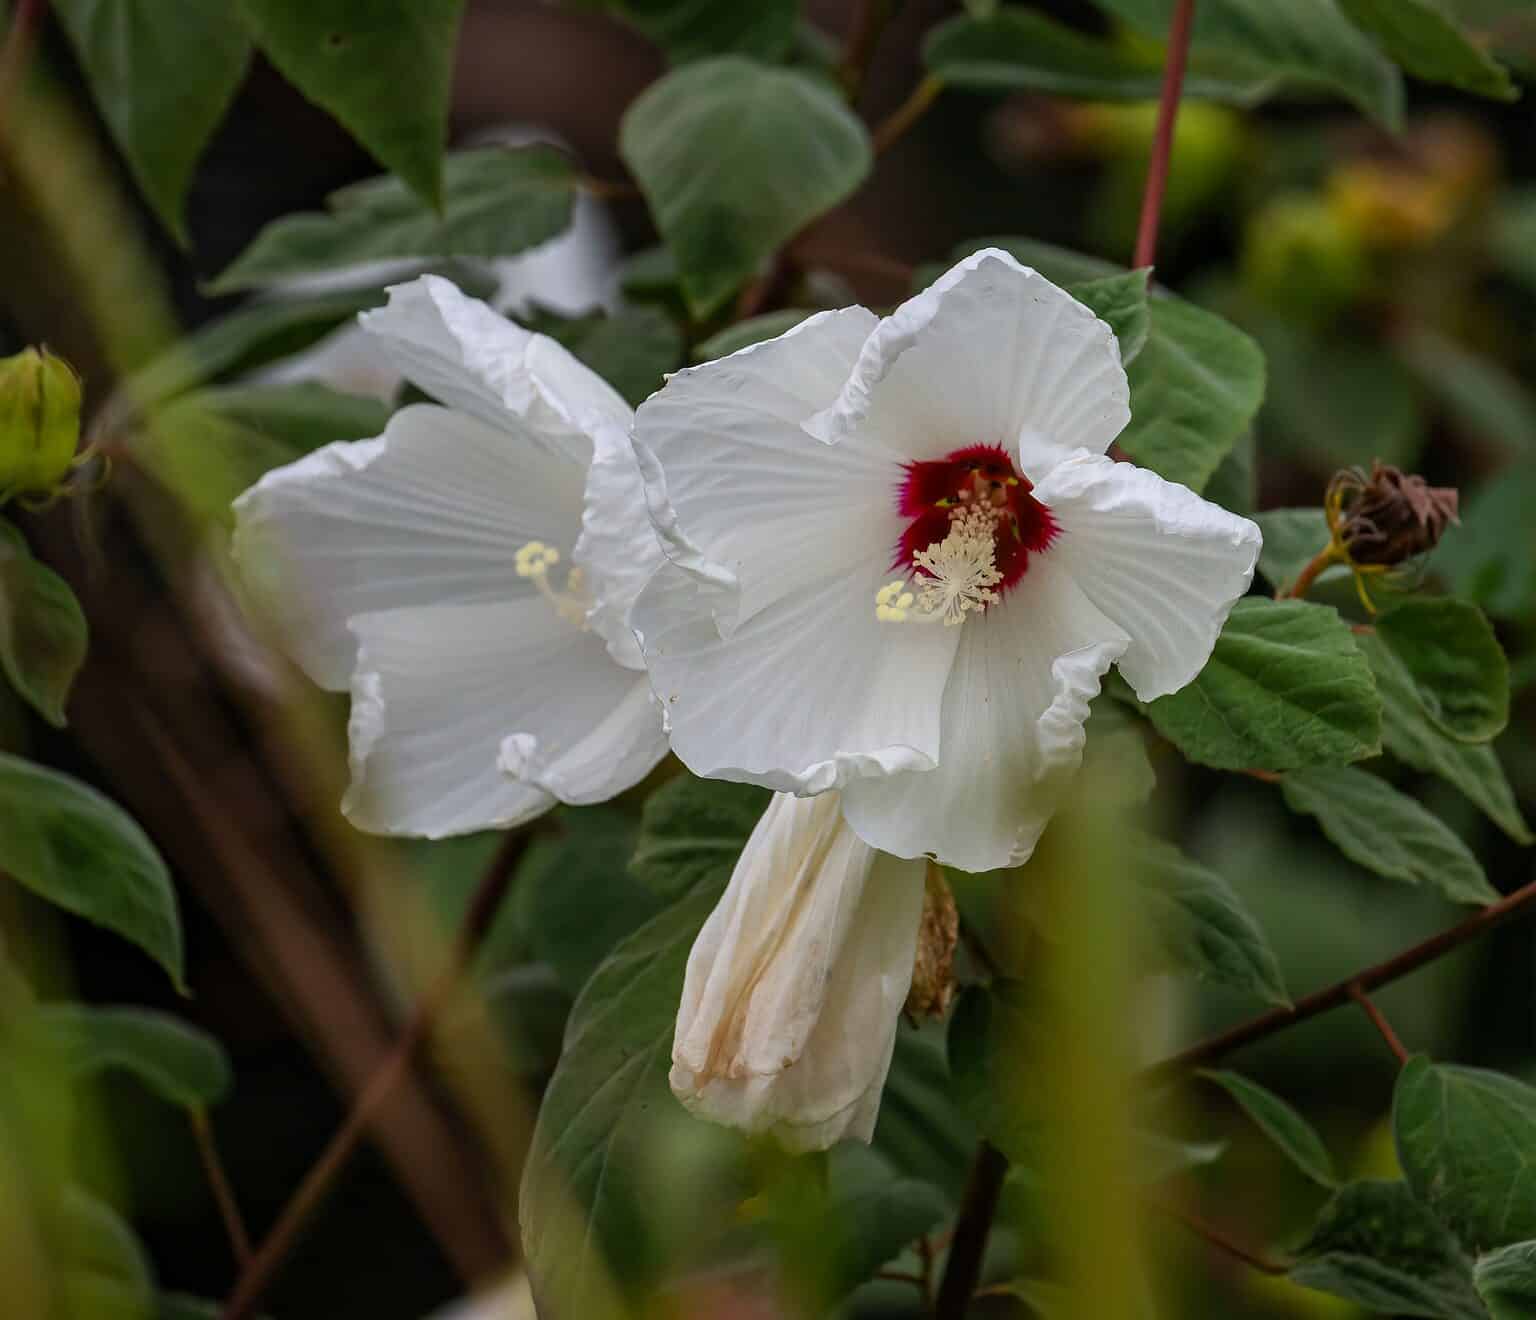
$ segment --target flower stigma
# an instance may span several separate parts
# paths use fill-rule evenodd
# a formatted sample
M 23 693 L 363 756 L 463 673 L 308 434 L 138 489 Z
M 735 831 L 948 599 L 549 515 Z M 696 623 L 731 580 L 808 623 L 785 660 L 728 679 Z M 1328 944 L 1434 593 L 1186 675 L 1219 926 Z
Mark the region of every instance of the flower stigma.
M 560 562 L 561 555 L 558 549 L 541 541 L 535 540 L 526 543 L 517 550 L 514 559 L 517 575 L 530 581 L 554 607 L 559 617 L 585 630 L 591 601 L 586 585 L 584 572 L 580 566 L 573 566 L 568 570 L 564 590 L 557 589 L 549 582 L 549 570 Z
M 955 627 L 995 604 L 1026 572 L 1030 555 L 1048 549 L 1059 530 L 1048 509 L 1031 496 L 1032 484 L 1018 474 L 1006 452 L 999 446 L 979 445 L 956 450 L 941 460 L 909 462 L 898 498 L 898 512 L 911 520 L 897 548 L 893 567 L 907 570 L 908 576 L 888 582 L 876 594 L 876 618 L 882 622 L 939 622 Z

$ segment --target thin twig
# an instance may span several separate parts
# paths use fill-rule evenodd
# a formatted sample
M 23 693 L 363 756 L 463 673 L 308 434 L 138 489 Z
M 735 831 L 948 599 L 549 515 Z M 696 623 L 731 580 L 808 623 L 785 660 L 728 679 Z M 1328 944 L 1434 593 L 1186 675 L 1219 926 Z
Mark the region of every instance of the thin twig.
M 1274 1276 L 1282 1276 L 1289 1272 L 1289 1265 L 1268 1258 L 1260 1253 L 1241 1244 L 1223 1230 L 1175 1202 L 1168 1202 L 1149 1197 L 1149 1203 L 1158 1211 L 1179 1223 L 1213 1247 L 1261 1273 Z
M 1296 1001 L 1292 1007 L 1275 1009 L 1221 1032 L 1178 1053 L 1143 1071 L 1143 1081 L 1160 1081 L 1207 1063 L 1351 1001 L 1356 987 L 1362 994 L 1402 978 L 1536 905 L 1536 880 L 1460 923 L 1389 958 Z
M 292 1196 L 239 1280 L 221 1315 L 221 1320 L 240 1320 L 250 1312 L 297 1240 L 298 1234 L 323 1199 L 365 1135 L 372 1116 L 409 1069 L 419 1048 L 429 1037 L 437 1019 L 498 910 L 516 868 L 532 836 L 528 830 L 509 833 L 481 879 L 463 919 L 446 968 L 421 999 L 390 1052 L 354 1102 L 348 1116 Z
M 1155 134 L 1148 170 L 1135 248 L 1134 264 L 1137 268 L 1154 265 L 1159 223 L 1188 54 L 1195 0 L 1178 0 L 1170 24 L 1166 62 L 1159 103 Z
M 922 1275 L 915 1272 L 892 1269 L 881 1269 L 876 1271 L 874 1277 L 881 1280 L 908 1283 L 916 1286 L 920 1289 L 926 1289 L 926 1281 Z
M 11 103 L 40 30 L 47 6 L 47 0 L 18 0 L 3 46 L 0 50 L 0 142 L 4 139 Z
M 1396 1058 L 1400 1067 L 1406 1065 L 1410 1056 L 1385 1016 L 1358 982 L 1352 982 L 1349 988 L 1350 997 L 1360 1006 Z
M 936 1320 L 963 1320 L 980 1278 L 986 1247 L 1009 1164 L 1002 1153 L 984 1139 L 979 1142 L 965 1191 L 946 1266 L 939 1289 L 935 1311 Z
M 200 1107 L 190 1107 L 187 1112 L 202 1165 L 226 1231 L 236 1263 L 243 1270 L 251 1258 L 251 1242 L 231 1184 L 219 1154 L 217 1144 L 206 1111 Z
M 942 79 L 930 73 L 918 83 L 909 97 L 885 120 L 872 133 L 872 147 L 877 156 L 883 154 L 911 128 L 929 109 L 945 86 Z
M 838 77 L 850 104 L 857 101 L 874 51 L 886 24 L 894 11 L 892 0 L 858 0 L 842 56 L 838 66 Z

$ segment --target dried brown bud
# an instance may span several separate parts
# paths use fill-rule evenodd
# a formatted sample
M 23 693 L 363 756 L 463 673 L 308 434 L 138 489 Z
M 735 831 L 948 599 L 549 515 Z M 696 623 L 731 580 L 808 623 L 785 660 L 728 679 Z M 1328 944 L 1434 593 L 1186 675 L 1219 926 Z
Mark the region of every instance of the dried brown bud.
M 958 937 L 958 914 L 953 896 L 939 867 L 931 863 L 927 867 L 924 900 L 911 985 L 904 1010 L 913 1017 L 943 1017 L 956 990 L 953 963 Z
M 1328 486 L 1327 503 L 1338 540 L 1353 564 L 1393 566 L 1433 549 L 1449 526 L 1458 522 L 1458 490 L 1428 486 L 1423 478 L 1377 461 L 1368 477 L 1361 469 L 1346 469 L 1336 474 Z

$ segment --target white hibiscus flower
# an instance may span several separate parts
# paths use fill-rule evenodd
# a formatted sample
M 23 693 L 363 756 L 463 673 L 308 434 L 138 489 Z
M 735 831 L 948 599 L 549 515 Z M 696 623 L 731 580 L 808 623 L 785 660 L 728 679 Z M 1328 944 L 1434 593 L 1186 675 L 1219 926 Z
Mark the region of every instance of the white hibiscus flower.
M 387 306 L 361 316 L 362 325 L 402 374 L 441 403 L 400 409 L 378 439 L 333 444 L 267 475 L 236 502 L 235 554 L 246 579 L 267 602 L 297 660 L 320 686 L 351 692 L 351 784 L 342 808 L 361 829 L 436 837 L 525 822 L 555 804 L 601 802 L 639 781 L 665 753 L 664 734 L 627 616 L 636 592 L 663 559 L 649 524 L 628 434 L 634 413 L 609 386 L 551 339 L 525 331 L 442 279 L 428 276 L 391 289 Z
M 695 940 L 689 959 L 673 1046 L 671 1088 L 690 1109 L 705 1118 L 754 1132 L 771 1132 L 791 1150 L 823 1149 L 844 1136 L 870 1140 L 892 1056 L 899 1016 L 910 987 L 923 902 L 925 862 L 899 859 L 869 848 L 843 821 L 837 792 L 808 799 L 776 794 L 745 846 L 725 893 Z
M 636 441 L 649 504 L 668 559 L 637 600 L 633 618 L 677 754 L 696 772 L 806 796 L 840 788 L 847 821 L 868 844 L 906 858 L 926 853 L 970 871 L 1020 864 L 1030 853 L 1081 756 L 1087 707 L 1112 662 L 1144 700 L 1178 690 L 1202 669 L 1231 606 L 1248 588 L 1261 543 L 1258 527 L 1149 472 L 1104 456 L 1129 417 L 1127 383 L 1112 330 L 1078 301 L 999 250 L 972 255 L 883 321 L 859 306 L 816 315 L 781 337 L 677 374 L 638 411 Z

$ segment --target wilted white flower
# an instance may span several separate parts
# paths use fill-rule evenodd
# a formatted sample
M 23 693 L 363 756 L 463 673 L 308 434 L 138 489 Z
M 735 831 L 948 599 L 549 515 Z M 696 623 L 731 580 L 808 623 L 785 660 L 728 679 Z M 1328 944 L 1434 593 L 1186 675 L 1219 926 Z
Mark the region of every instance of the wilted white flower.
M 781 337 L 677 374 L 638 411 L 636 443 L 652 513 L 669 559 L 638 598 L 633 617 L 677 753 L 695 772 L 805 795 L 840 788 L 847 821 L 868 844 L 906 858 L 926 853 L 971 871 L 1016 864 L 1027 858 L 1080 759 L 1087 706 L 1112 662 L 1145 700 L 1179 689 L 1204 666 L 1231 606 L 1248 588 L 1261 542 L 1258 527 L 1143 469 L 1109 460 L 1103 452 L 1129 419 L 1128 387 L 1113 332 L 1080 302 L 999 250 L 972 255 L 883 321 L 859 306 L 816 315 Z
M 362 324 L 403 375 L 441 403 L 400 409 L 378 439 L 333 444 L 267 475 L 237 501 L 236 555 L 246 578 L 269 603 L 297 660 L 322 687 L 351 691 L 351 786 L 342 807 L 357 826 L 376 831 L 438 837 L 527 821 L 556 802 L 599 802 L 638 782 L 665 753 L 665 741 L 627 617 L 634 595 L 662 558 L 649 525 L 628 434 L 633 412 L 610 387 L 549 337 L 528 333 L 439 278 L 428 276 L 391 289 L 388 306 L 363 315 Z
M 746 844 L 724 895 L 698 935 L 689 957 L 673 1048 L 672 1089 L 692 1111 L 708 1119 L 755 1132 L 772 1132 L 790 1149 L 821 1149 L 846 1136 L 870 1139 L 892 1056 L 899 1015 L 911 981 L 923 896 L 925 863 L 882 855 L 859 839 L 842 819 L 837 792 L 809 799 L 776 794 Z

